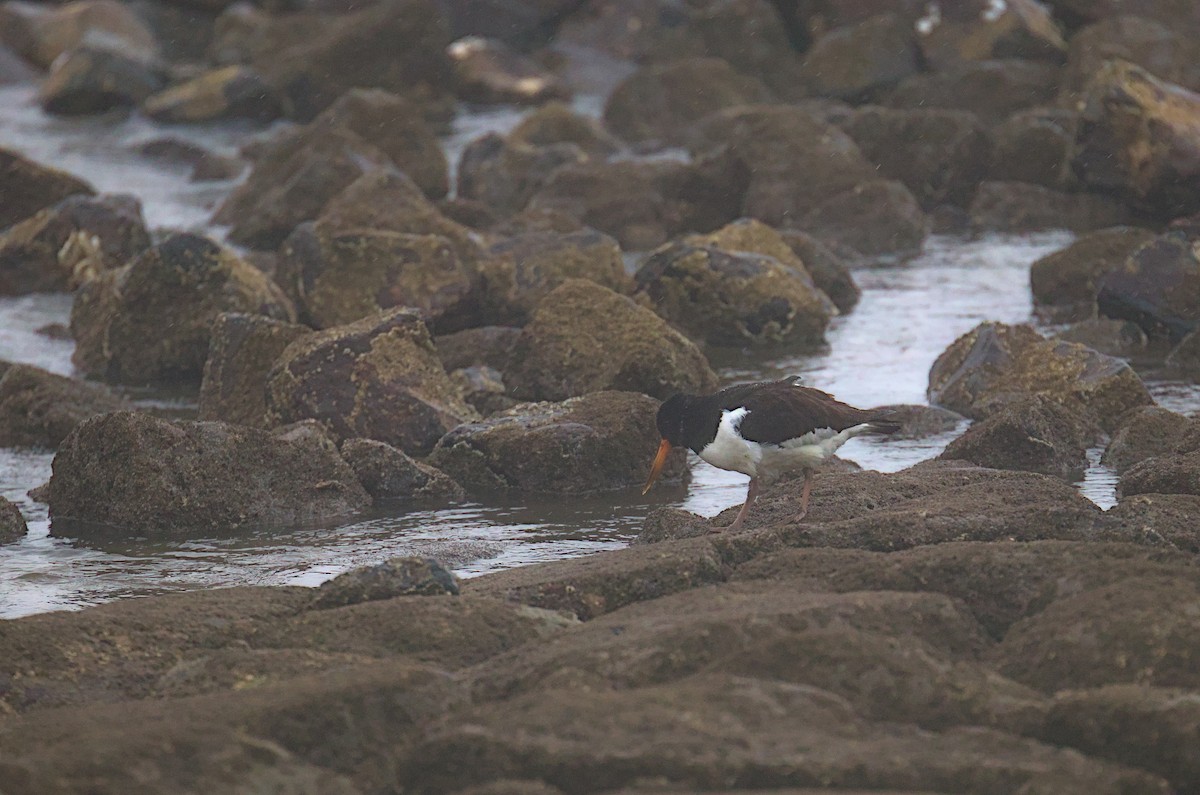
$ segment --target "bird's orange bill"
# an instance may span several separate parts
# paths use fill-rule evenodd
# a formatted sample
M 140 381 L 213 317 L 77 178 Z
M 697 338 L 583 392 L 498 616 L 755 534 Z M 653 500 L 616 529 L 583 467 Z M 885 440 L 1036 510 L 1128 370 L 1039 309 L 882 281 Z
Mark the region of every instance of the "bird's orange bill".
M 662 439 L 655 458 L 647 481 L 642 493 L 644 495 L 649 491 L 652 485 L 659 475 L 672 448 L 671 443 L 665 439 Z

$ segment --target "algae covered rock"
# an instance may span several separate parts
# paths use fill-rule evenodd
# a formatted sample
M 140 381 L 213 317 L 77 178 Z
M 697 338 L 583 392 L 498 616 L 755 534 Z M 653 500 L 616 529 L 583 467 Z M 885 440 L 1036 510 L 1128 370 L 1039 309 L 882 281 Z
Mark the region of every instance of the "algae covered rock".
M 9 543 L 19 540 L 27 534 L 28 530 L 24 517 L 16 505 L 4 497 L 0 497 L 0 544 Z
M 616 152 L 621 144 L 593 118 L 574 112 L 566 103 L 554 101 L 543 105 L 525 116 L 506 138 L 510 144 L 537 146 L 566 143 L 573 144 L 590 157 L 603 158 Z
M 341 446 L 341 455 L 355 472 L 362 485 L 374 499 L 392 502 L 444 502 L 461 500 L 464 495 L 463 489 L 444 473 L 429 465 L 412 459 L 399 449 L 378 441 L 367 439 L 348 439 Z
M 781 230 L 780 235 L 804 265 L 816 287 L 826 294 L 841 313 L 849 313 L 857 304 L 862 294 L 849 267 L 862 261 L 855 250 L 839 246 L 837 251 L 810 233 L 793 230 Z
M 1107 274 L 1121 267 L 1132 253 L 1156 237 L 1150 230 L 1133 227 L 1113 227 L 1095 231 L 1081 236 L 1064 248 L 1040 258 L 1031 265 L 1030 278 L 1034 301 L 1040 305 L 1067 308 L 1080 308 L 1090 315 L 1102 282 Z
M 216 69 L 148 97 L 143 104 L 142 111 L 151 118 L 165 123 L 194 123 L 237 118 L 244 118 L 265 123 L 280 117 L 284 111 L 280 99 L 271 87 L 252 69 L 236 65 Z
M 0 447 L 23 447 L 30 446 L 54 449 L 81 422 L 95 415 L 132 408 L 128 402 L 105 385 L 86 382 L 55 374 L 31 365 L 15 364 L 6 369 L 0 377 Z
M 168 421 L 143 414 L 116 412 L 86 420 L 66 438 L 55 456 L 48 498 L 55 534 L 79 532 L 68 520 L 103 526 L 91 528 L 99 534 L 127 534 L 166 538 L 184 538 L 235 530 L 343 516 L 369 505 L 369 498 L 352 471 L 337 454 L 315 444 L 282 440 L 265 431 L 217 422 Z
M 1183 452 L 1173 451 L 1140 461 L 1124 471 L 1118 484 L 1118 492 L 1122 498 L 1146 493 L 1200 495 L 1200 448 L 1194 447 Z
M 980 232 L 1022 233 L 1061 229 L 1077 232 L 1085 232 L 1131 223 L 1132 214 L 1125 205 L 1112 197 L 1095 193 L 1072 193 L 1055 190 L 1039 185 L 1010 181 L 986 181 L 980 184 L 968 209 L 973 230 Z
M 647 396 L 628 392 L 601 391 L 560 402 L 522 404 L 481 421 L 458 426 L 441 439 L 428 460 L 464 486 L 469 494 L 505 493 L 554 494 L 580 494 L 634 487 L 644 482 L 648 466 L 658 446 L 655 418 L 658 402 Z M 672 480 L 687 476 L 686 458 L 682 450 L 672 453 L 663 475 Z
M 980 0 L 966 0 L 945 7 L 945 11 L 926 15 L 916 26 L 920 48 L 927 67 L 935 71 L 951 68 L 966 62 L 981 61 L 999 57 L 1018 57 L 1060 63 L 1065 57 L 1066 45 L 1054 19 L 1046 6 L 1035 0 L 1008 0 L 1002 5 Z
M 158 64 L 119 51 L 85 43 L 55 60 L 48 75 L 39 87 L 39 100 L 46 113 L 69 116 L 101 113 L 112 110 L 133 108 L 166 86 L 166 78 Z
M 1154 239 L 1137 248 L 1118 266 L 1108 271 L 1099 282 L 1097 301 L 1100 313 L 1108 317 L 1134 321 L 1150 336 L 1167 337 L 1176 344 L 1200 325 L 1200 257 L 1193 242 L 1183 233 L 1173 232 Z
M 910 22 L 897 14 L 878 14 L 859 23 L 838 28 L 820 37 L 805 55 L 800 78 L 813 95 L 849 101 L 857 101 L 874 96 L 920 70 L 914 32 Z
M 309 418 L 321 422 L 339 439 L 358 438 L 375 439 L 395 446 L 412 455 L 425 455 L 448 430 L 477 416 L 463 401 L 438 359 L 427 328 L 416 310 L 399 309 L 367 317 L 348 325 L 331 328 L 291 342 L 268 375 L 267 412 L 272 424 L 286 424 Z
M 822 238 L 852 248 L 868 256 L 901 256 L 919 252 L 930 230 L 930 222 L 914 195 L 900 181 L 875 179 L 866 181 L 828 199 L 804 215 L 796 225 Z
M 710 344 L 732 346 L 790 341 L 813 343 L 822 341 L 830 318 L 838 312 L 827 296 L 815 286 L 803 262 L 780 234 L 758 221 L 746 220 L 733 223 L 711 234 L 692 236 L 654 251 L 636 274 L 637 292 L 647 297 L 657 313 L 693 338 Z
M 286 321 L 294 319 L 293 307 L 276 285 L 259 270 L 206 237 L 177 232 L 118 270 L 104 272 L 77 292 L 71 315 L 71 331 L 77 343 L 72 362 L 86 374 L 127 384 L 179 380 L 199 382 L 208 355 L 212 323 L 221 312 L 246 312 Z
M 947 69 L 917 74 L 900 83 L 883 102 L 888 106 L 902 108 L 941 108 L 972 111 L 986 124 L 999 124 L 1016 112 L 1037 106 L 1053 104 L 1057 95 L 1061 70 L 1056 64 L 1015 58 L 1000 58 L 995 60 L 969 61 Z
M 703 354 L 694 344 L 650 310 L 596 283 L 574 278 L 565 282 L 544 297 L 513 347 L 504 380 L 513 396 L 525 400 L 560 400 L 603 390 L 622 390 L 640 392 L 664 399 L 678 391 L 706 393 L 716 387 L 716 377 Z
M 1114 433 L 1103 455 L 1102 463 L 1121 472 L 1146 459 L 1171 453 L 1182 442 L 1189 431 L 1200 426 L 1194 419 L 1158 406 L 1147 406 L 1130 413 Z
M 458 167 L 458 195 L 463 198 L 477 200 L 500 215 L 508 215 L 521 211 L 537 191 L 548 182 L 554 171 L 565 165 L 586 163 L 590 159 L 582 149 L 571 143 L 554 143 L 539 145 L 531 145 L 508 140 L 495 133 L 487 133 L 473 141 L 464 148 Z
M 75 194 L 94 195 L 95 189 L 86 182 L 63 171 L 37 163 L 12 150 L 0 148 L 0 231 L 35 214 L 39 211 Z
M 1090 430 L 1088 421 L 1065 407 L 1046 398 L 1035 397 L 1006 405 L 973 425 L 961 436 L 950 443 L 938 458 L 964 460 L 990 468 L 1038 472 L 1068 479 L 1078 478 L 1087 466 L 1087 450 L 1096 434 Z
M 429 558 L 397 557 L 372 566 L 356 568 L 321 584 L 312 603 L 313 609 L 326 609 L 405 596 L 457 595 L 459 591 L 457 578 L 437 561 Z

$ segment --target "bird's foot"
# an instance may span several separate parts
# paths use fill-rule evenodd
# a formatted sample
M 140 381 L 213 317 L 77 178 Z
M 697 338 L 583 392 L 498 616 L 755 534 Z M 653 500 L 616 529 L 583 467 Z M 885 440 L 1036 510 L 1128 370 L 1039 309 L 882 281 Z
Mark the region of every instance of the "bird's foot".
M 793 517 L 792 520 L 793 523 L 801 523 L 805 519 L 808 514 L 807 508 L 800 512 Z
M 707 532 L 707 534 L 718 534 L 728 532 L 735 532 L 742 528 L 742 522 L 736 521 L 726 526 L 712 526 Z

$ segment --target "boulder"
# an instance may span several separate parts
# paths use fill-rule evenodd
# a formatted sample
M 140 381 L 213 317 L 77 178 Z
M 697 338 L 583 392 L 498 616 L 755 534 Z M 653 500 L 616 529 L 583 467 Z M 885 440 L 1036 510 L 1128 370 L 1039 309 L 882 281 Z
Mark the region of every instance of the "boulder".
M 96 191 L 86 182 L 58 169 L 41 165 L 12 150 L 0 148 L 0 231 L 75 194 L 94 195 Z
M 604 390 L 629 390 L 664 399 L 677 392 L 707 393 L 716 387 L 717 379 L 700 350 L 659 316 L 631 300 L 589 280 L 569 279 L 543 297 L 514 346 L 503 378 L 514 398 L 529 400 L 561 400 Z
M 807 49 L 796 40 L 797 26 L 787 21 L 787 7 L 765 0 L 736 0 L 736 2 L 706 4 L 688 7 L 688 32 L 698 35 L 698 50 L 711 57 L 720 58 L 728 62 L 739 72 L 759 79 L 776 95 L 787 102 L 802 99 L 806 96 L 801 74 L 802 65 L 798 50 Z
M 1112 60 L 1095 73 L 1085 89 L 1072 162 L 1074 172 L 1089 189 L 1118 195 L 1152 212 L 1170 217 L 1190 214 L 1200 209 L 1200 200 L 1195 189 L 1200 173 L 1200 147 L 1196 146 L 1200 127 L 1200 96 L 1124 61 Z
M 861 296 L 861 292 L 850 270 L 850 266 L 860 264 L 860 259 L 855 251 L 839 246 L 836 252 L 828 245 L 809 233 L 795 230 L 782 230 L 779 234 L 803 264 L 816 287 L 827 295 L 839 311 L 844 314 L 853 310 Z
M 1032 108 L 1014 113 L 993 129 L 995 145 L 986 179 L 1002 181 L 1007 180 L 1031 183 L 1060 191 L 1070 190 L 1074 185 L 1069 166 L 1074 140 L 1077 115 L 1073 110 L 1054 108 Z
M 208 356 L 213 322 L 221 312 L 245 312 L 285 321 L 294 320 L 293 306 L 269 278 L 233 253 L 202 236 L 177 232 L 133 259 L 129 264 L 91 280 L 77 293 L 71 316 L 71 331 L 78 344 L 71 360 L 84 373 L 109 380 L 133 384 L 179 380 L 199 383 Z
M 1136 4 L 1137 12 L 1147 18 L 1156 20 L 1166 24 L 1189 28 L 1200 26 L 1200 10 L 1188 0 L 1144 0 Z M 1103 0 L 1055 0 L 1054 5 L 1057 13 L 1076 24 L 1085 24 L 1125 14 L 1128 10 L 1128 5 L 1119 1 Z
M 1116 429 L 1122 414 L 1131 409 L 1154 403 L 1151 396 L 1134 371 L 1124 361 L 1100 354 L 1081 345 L 1044 339 L 1029 326 L 986 322 L 961 337 L 940 355 L 931 368 L 928 393 L 930 401 L 973 418 L 986 417 L 1010 402 L 1028 395 L 1041 395 L 1095 422 L 1108 431 Z
M 392 503 L 443 503 L 461 501 L 465 495 L 462 487 L 441 471 L 427 464 L 412 459 L 399 449 L 378 441 L 367 439 L 348 439 L 341 446 L 341 455 L 354 471 L 360 482 L 374 500 Z
M 1117 539 L 1127 539 L 1150 546 L 1170 548 L 1190 556 L 1200 553 L 1200 496 L 1192 494 L 1163 494 L 1150 492 L 1124 498 L 1098 518 L 1094 531 L 1097 537 L 1109 537 Z
M 835 29 L 820 37 L 805 54 L 800 79 L 812 95 L 850 101 L 859 101 L 872 98 L 920 70 L 914 32 L 910 23 L 897 14 L 881 14 L 858 23 Z
M 166 86 L 166 79 L 157 63 L 142 60 L 105 48 L 84 45 L 68 52 L 54 62 L 49 73 L 39 88 L 39 102 L 47 113 L 61 115 L 84 115 L 101 113 L 115 109 L 127 109 L 136 107 Z
M 594 118 L 576 113 L 564 102 L 552 101 L 525 115 L 517 126 L 508 134 L 507 141 L 513 145 L 543 146 L 554 144 L 573 144 L 590 157 L 603 158 L 615 153 L 621 148 L 621 143 L 608 132 Z
M 515 344 L 521 333 L 521 328 L 504 326 L 485 326 L 465 330 L 435 337 L 434 342 L 438 356 L 447 372 L 478 365 L 482 365 L 501 371 L 507 368 Z
M 28 531 L 25 520 L 17 505 L 5 498 L 0 496 L 0 544 L 12 543 L 24 538 Z
M 104 385 L 85 382 L 55 374 L 31 365 L 13 364 L 0 377 L 0 447 L 37 447 L 55 449 L 78 424 L 95 415 L 132 408 L 128 402 Z
M 1101 318 L 1090 318 L 1071 325 L 1054 335 L 1056 339 L 1083 345 L 1105 355 L 1128 359 L 1146 351 L 1148 344 L 1148 338 L 1141 328 L 1132 322 Z
M 462 262 L 448 239 L 432 234 L 411 234 L 375 229 L 343 229 L 323 220 L 300 224 L 283 243 L 275 279 L 296 304 L 300 319 L 319 329 L 350 323 L 372 314 L 398 307 L 418 309 L 428 325 L 449 331 L 472 323 L 477 278 L 472 264 Z
M 1004 406 L 971 426 L 964 434 L 950 443 L 939 458 L 963 460 L 985 467 L 1044 473 L 1069 480 L 1078 480 L 1088 465 L 1087 450 L 1096 435 L 1088 426 L 1087 420 L 1047 398 L 1037 397 L 1026 401 L 1017 401 Z
M 317 419 L 339 439 L 360 438 L 381 440 L 412 455 L 425 455 L 445 432 L 477 415 L 464 403 L 438 360 L 428 330 L 417 311 L 409 309 L 397 309 L 297 339 L 287 346 L 268 376 L 267 404 L 269 421 L 277 426 L 305 419 Z
M 120 52 L 131 58 L 145 61 L 156 58 L 161 51 L 153 33 L 129 5 L 113 0 L 77 0 L 57 7 L 45 15 L 37 17 L 29 27 L 30 40 L 19 49 L 22 55 L 43 69 L 49 68 L 61 56 L 83 45 L 99 46 L 114 52 Z
M 1100 279 L 1097 300 L 1100 313 L 1105 316 L 1135 322 L 1151 337 L 1166 337 L 1176 344 L 1200 325 L 1200 258 L 1191 240 L 1184 233 L 1172 232 L 1149 241 L 1134 250 L 1119 264 Z
M 267 428 L 266 384 L 269 371 L 291 342 L 312 332 L 308 327 L 254 314 L 223 312 L 213 320 L 209 350 L 200 389 L 198 416 L 200 420 L 215 420 L 261 428 Z
M 941 108 L 972 111 L 986 124 L 998 124 L 1016 112 L 1033 107 L 1053 104 L 1058 92 L 1060 69 L 1049 63 L 1016 59 L 1001 59 L 966 63 L 944 71 L 922 73 L 902 81 L 881 103 L 896 108 Z
M 489 324 L 518 326 L 524 325 L 544 297 L 568 279 L 585 279 L 620 293 L 629 293 L 633 283 L 626 272 L 620 246 L 612 237 L 591 230 L 564 234 L 542 233 L 523 234 L 495 243 L 482 254 L 477 267 L 482 283 L 483 320 Z
M 606 101 L 603 118 L 608 129 L 628 142 L 680 145 L 686 142 L 691 127 L 704 117 L 727 108 L 769 101 L 769 92 L 758 80 L 739 73 L 725 60 L 714 58 L 695 58 L 643 67 L 618 85 Z
M 143 113 L 154 120 L 167 123 L 192 123 L 244 118 L 263 123 L 269 122 L 283 115 L 281 100 L 258 74 L 246 67 L 234 65 L 213 70 L 148 97 L 142 105 Z
M 96 197 L 81 195 L 71 196 L 0 233 L 0 294 L 13 295 L 35 292 L 53 292 L 73 289 L 95 274 L 95 269 L 113 269 L 119 267 L 150 246 L 150 236 L 143 221 L 141 203 L 133 196 L 121 194 Z M 81 246 L 94 255 L 83 259 L 70 256 L 72 248 Z M 64 248 L 73 237 L 77 246 Z
M 1061 229 L 1077 232 L 1087 232 L 1128 223 L 1133 219 L 1130 210 L 1112 197 L 1091 193 L 1065 193 L 1029 183 L 985 181 L 979 185 L 969 209 L 971 227 L 977 232 L 1023 233 Z
M 1064 248 L 1040 258 L 1031 265 L 1030 276 L 1033 297 L 1036 304 L 1066 311 L 1073 310 L 1080 314 L 1091 315 L 1101 283 L 1109 273 L 1121 267 L 1134 251 L 1155 238 L 1154 233 L 1149 230 L 1135 227 L 1111 227 L 1081 235 Z
M 1071 37 L 1063 80 L 1062 91 L 1064 104 L 1078 102 L 1092 77 L 1101 70 L 1106 61 L 1119 59 L 1137 65 L 1156 77 L 1194 91 L 1200 89 L 1200 70 L 1196 66 L 1197 48 L 1191 36 L 1177 25 L 1127 14 L 1108 17 L 1078 31 Z
M 462 100 L 487 104 L 502 103 L 535 104 L 557 99 L 569 99 L 570 91 L 556 75 L 501 41 L 477 36 L 469 36 L 457 40 L 449 45 L 448 52 L 453 61 L 457 78 L 457 94 Z
M 914 254 L 920 251 L 930 230 L 930 221 L 911 192 L 899 181 L 877 179 L 866 181 L 828 199 L 804 215 L 796 225 L 819 237 L 854 249 L 867 256 L 901 256 Z
M 643 394 L 602 391 L 558 403 L 522 404 L 480 422 L 463 424 L 442 437 L 428 460 L 462 485 L 470 495 L 514 493 L 535 494 L 581 494 L 631 488 L 642 484 L 659 443 L 655 423 L 658 402 Z M 685 451 L 675 451 L 668 460 L 664 473 L 669 482 L 688 477 Z
M 221 181 L 233 179 L 241 175 L 247 165 L 240 157 L 219 154 L 203 147 L 175 137 L 153 138 L 136 146 L 137 154 L 176 166 L 191 168 L 191 182 Z
M 969 0 L 963 2 L 938 6 L 915 24 L 917 38 L 925 65 L 933 71 L 945 70 L 969 62 L 1009 57 L 1024 58 L 1060 63 L 1065 57 L 1066 45 L 1048 8 L 1035 0 L 1005 0 L 1003 5 L 982 0 Z
M 695 340 L 716 345 L 736 346 L 794 341 L 813 344 L 824 340 L 824 331 L 837 309 L 813 283 L 804 264 L 777 232 L 755 220 L 741 220 L 707 236 L 695 236 L 662 247 L 651 254 L 636 274 L 637 293 L 646 297 L 657 313 Z
M 397 557 L 372 566 L 356 568 L 321 584 L 312 603 L 313 609 L 328 609 L 371 601 L 391 599 L 403 596 L 426 596 L 457 595 L 459 591 L 457 578 L 437 561 L 429 558 Z
M 479 201 L 500 215 L 510 215 L 523 209 L 535 193 L 547 183 L 554 171 L 565 165 L 586 163 L 589 158 L 579 147 L 571 143 L 557 143 L 534 145 L 512 142 L 493 132 L 487 133 L 464 147 L 458 170 L 458 193 L 461 197 Z
M 143 414 L 116 412 L 85 420 L 64 440 L 55 457 L 48 495 L 54 535 L 88 532 L 168 538 L 186 538 L 273 525 L 312 521 L 346 515 L 369 505 L 369 498 L 344 460 L 318 445 L 279 439 L 264 431 L 217 422 L 168 421 Z M 118 468 L 106 462 L 122 461 Z
M 1167 454 L 1174 452 L 1189 430 L 1200 426 L 1196 421 L 1186 416 L 1158 406 L 1146 406 L 1129 413 L 1116 430 L 1103 455 L 1102 463 L 1121 472 L 1146 459 Z
M 1150 493 L 1161 494 L 1183 494 L 1200 495 L 1200 450 L 1193 446 L 1185 452 L 1173 452 L 1145 459 L 1124 470 L 1118 484 L 1118 493 L 1123 499 L 1131 496 Z
M 1167 355 L 1165 362 L 1169 367 L 1190 372 L 1200 371 L 1200 333 L 1193 331 L 1184 336 Z

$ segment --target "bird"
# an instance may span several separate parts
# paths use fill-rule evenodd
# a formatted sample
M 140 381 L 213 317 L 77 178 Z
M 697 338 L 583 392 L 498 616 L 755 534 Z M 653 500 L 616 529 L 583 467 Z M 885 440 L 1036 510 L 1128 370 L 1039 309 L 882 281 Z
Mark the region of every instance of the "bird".
M 714 528 L 713 532 L 740 530 L 760 489 L 771 485 L 788 473 L 804 472 L 800 511 L 793 521 L 802 521 L 807 514 L 814 471 L 846 441 L 862 434 L 891 434 L 899 430 L 901 424 L 873 411 L 855 408 L 818 389 L 803 386 L 798 375 L 782 379 L 734 385 L 709 395 L 674 394 L 661 404 L 655 420 L 661 441 L 642 495 L 650 490 L 673 447 L 687 447 L 712 466 L 750 476 L 746 499 L 734 521 L 727 528 Z

